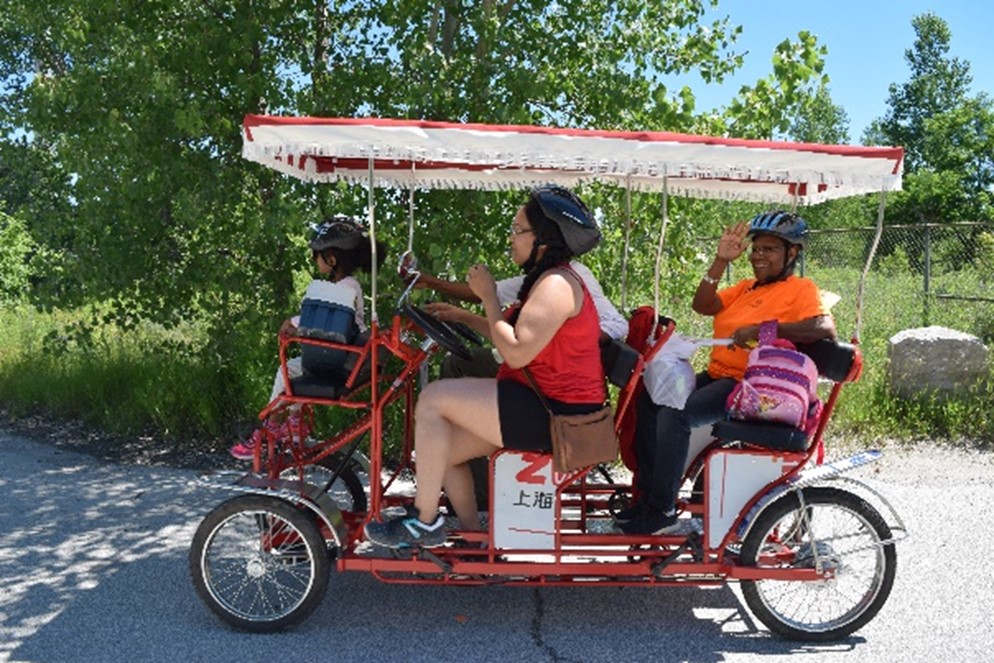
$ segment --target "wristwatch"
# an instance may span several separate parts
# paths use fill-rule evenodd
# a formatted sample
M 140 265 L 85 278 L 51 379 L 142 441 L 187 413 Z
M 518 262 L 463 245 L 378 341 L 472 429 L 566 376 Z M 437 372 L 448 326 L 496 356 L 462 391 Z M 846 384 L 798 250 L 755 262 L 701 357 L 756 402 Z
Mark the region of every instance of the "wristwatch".
M 717 285 L 721 279 L 716 278 L 712 278 L 707 272 L 702 277 L 702 281 L 711 285 Z

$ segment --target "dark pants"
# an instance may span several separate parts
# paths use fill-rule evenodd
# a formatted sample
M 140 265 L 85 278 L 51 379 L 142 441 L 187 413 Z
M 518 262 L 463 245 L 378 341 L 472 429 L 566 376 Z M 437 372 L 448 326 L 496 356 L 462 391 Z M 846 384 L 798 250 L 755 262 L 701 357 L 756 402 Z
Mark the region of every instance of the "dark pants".
M 471 347 L 472 359 L 466 360 L 448 353 L 443 360 L 440 371 L 440 378 L 479 377 L 496 377 L 498 366 L 490 347 Z
M 674 507 L 682 479 L 683 472 L 687 459 L 691 430 L 697 426 L 713 423 L 726 417 L 725 407 L 727 398 L 737 381 L 730 378 L 713 379 L 705 372 L 697 375 L 695 389 L 688 399 L 683 410 L 654 404 L 646 391 L 642 393 L 636 407 L 636 417 L 635 446 L 638 465 L 638 488 L 647 499 L 649 504 L 660 511 L 667 512 Z
M 450 354 L 446 355 L 442 363 L 440 373 L 440 378 L 479 377 L 496 377 L 498 366 L 490 347 L 474 347 L 469 349 L 473 356 L 469 361 Z M 473 477 L 477 508 L 482 511 L 489 511 L 489 459 L 485 457 L 471 459 L 468 463 Z

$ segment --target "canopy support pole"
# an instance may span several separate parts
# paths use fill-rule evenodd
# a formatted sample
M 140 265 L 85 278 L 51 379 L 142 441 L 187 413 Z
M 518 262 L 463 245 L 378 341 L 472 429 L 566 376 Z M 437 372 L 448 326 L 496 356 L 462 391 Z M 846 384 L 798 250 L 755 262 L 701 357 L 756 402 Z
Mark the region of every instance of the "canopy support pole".
M 415 229 L 415 186 L 416 166 L 412 160 L 411 167 L 411 186 L 409 190 L 409 199 L 408 203 L 409 209 L 409 218 L 408 241 L 406 251 L 409 255 L 413 254 L 413 244 Z
M 663 175 L 662 202 L 662 227 L 658 244 L 654 272 L 654 320 L 658 320 L 660 313 L 660 275 L 662 258 L 665 245 L 665 237 L 668 224 L 668 178 L 665 169 Z
M 883 223 L 885 209 L 886 191 L 882 189 L 880 195 L 875 236 L 859 282 L 858 291 L 856 302 L 856 313 L 854 341 L 858 343 L 861 335 L 862 317 L 862 310 L 866 280 L 877 250 L 882 235 Z
M 377 306 L 377 284 L 378 270 L 377 265 L 378 261 L 375 231 L 374 158 L 370 156 L 368 162 L 368 195 L 367 216 L 369 224 L 369 228 L 371 263 L 371 321 L 374 325 L 378 323 Z
M 631 201 L 631 174 L 629 173 L 627 177 L 625 203 L 626 218 L 625 237 L 622 259 L 621 302 L 621 308 L 624 315 L 627 310 L 627 279 L 632 220 Z

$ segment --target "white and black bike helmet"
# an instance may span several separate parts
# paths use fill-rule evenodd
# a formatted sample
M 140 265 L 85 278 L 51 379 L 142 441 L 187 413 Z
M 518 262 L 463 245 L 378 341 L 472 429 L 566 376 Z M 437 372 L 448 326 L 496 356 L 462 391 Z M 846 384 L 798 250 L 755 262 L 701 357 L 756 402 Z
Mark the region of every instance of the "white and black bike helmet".
M 316 252 L 322 252 L 330 248 L 336 248 L 344 250 L 352 250 L 358 247 L 366 233 L 357 218 L 351 216 L 338 214 L 328 218 L 319 224 L 313 226 L 313 235 L 309 243 L 310 248 Z
M 601 235 L 593 215 L 583 202 L 571 190 L 555 185 L 548 185 L 532 189 L 531 196 L 546 217 L 558 227 L 568 248 L 573 255 L 579 256 L 593 249 L 600 241 Z

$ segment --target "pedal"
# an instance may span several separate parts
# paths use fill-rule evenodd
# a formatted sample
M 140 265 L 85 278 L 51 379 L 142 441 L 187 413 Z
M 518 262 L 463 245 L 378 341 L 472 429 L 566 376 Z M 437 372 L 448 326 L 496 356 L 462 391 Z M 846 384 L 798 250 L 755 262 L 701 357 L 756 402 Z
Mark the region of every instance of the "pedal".
M 419 548 L 419 559 L 426 561 L 429 561 L 437 565 L 444 574 L 450 574 L 452 569 L 451 565 L 433 553 L 429 549 Z
M 686 552 L 690 552 L 695 561 L 700 561 L 703 557 L 703 548 L 701 535 L 695 531 L 691 531 L 686 538 L 672 553 L 655 564 L 651 567 L 651 571 L 657 579 L 663 579 L 665 568 Z

